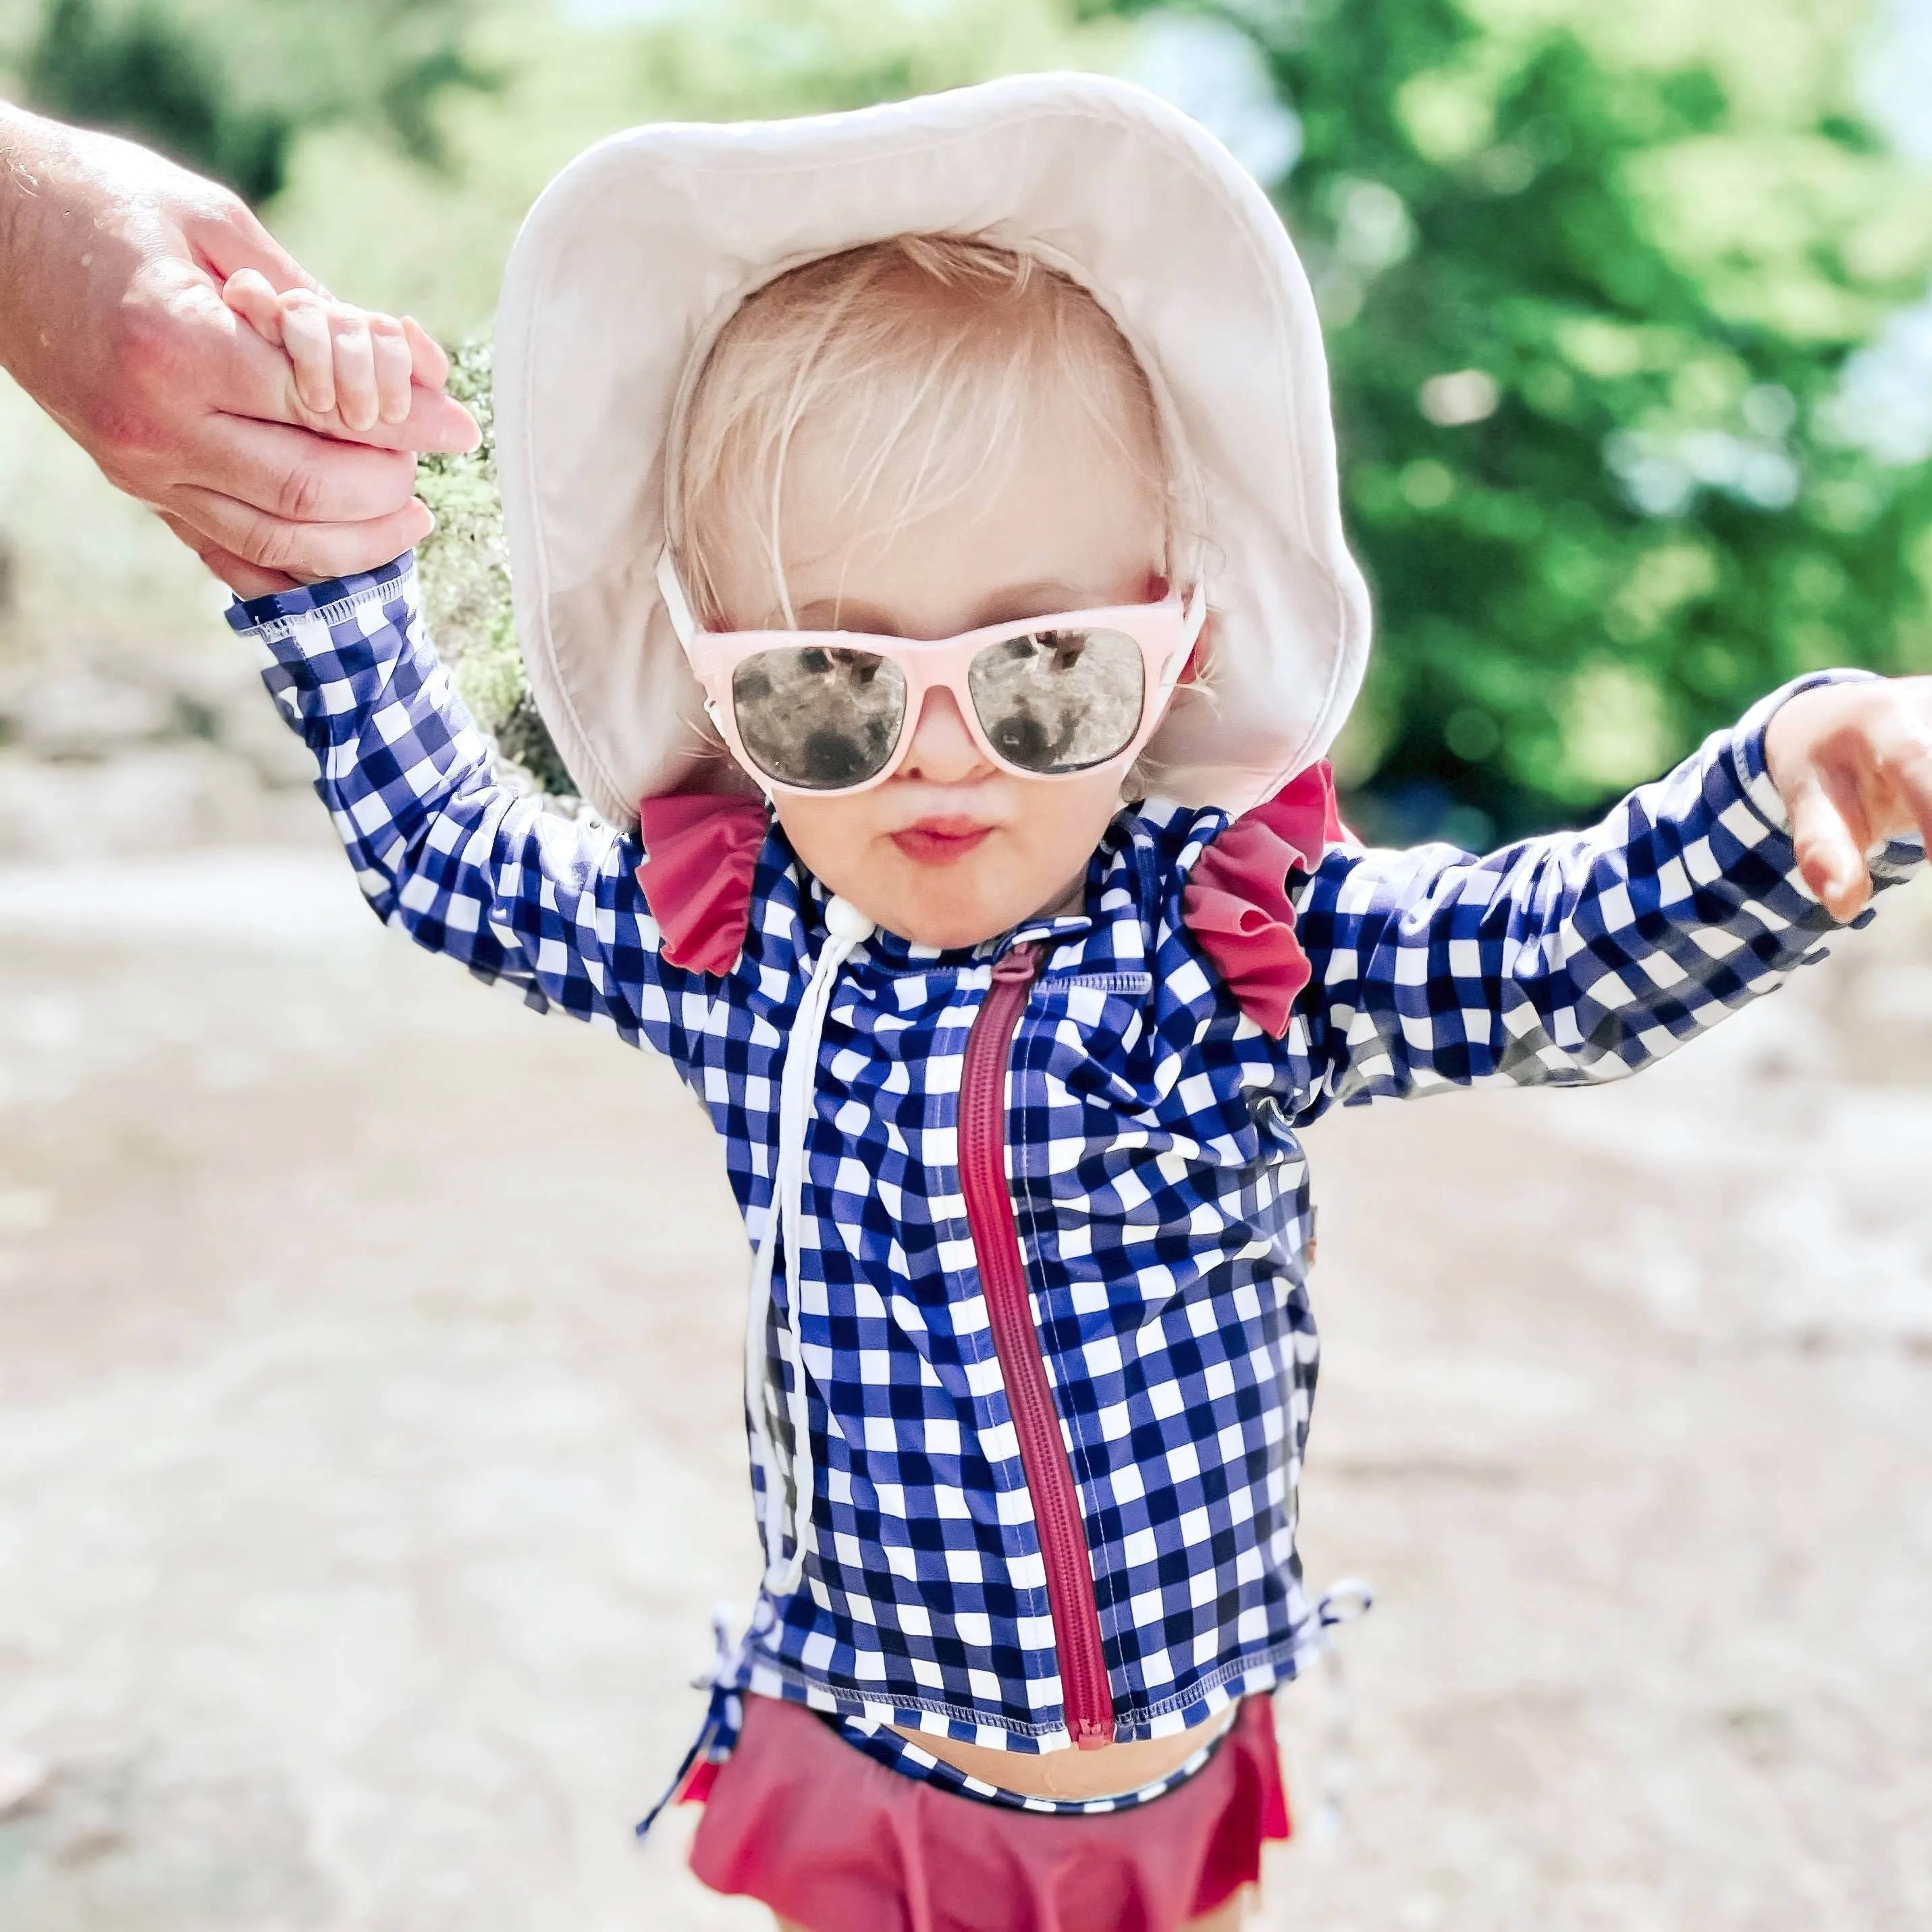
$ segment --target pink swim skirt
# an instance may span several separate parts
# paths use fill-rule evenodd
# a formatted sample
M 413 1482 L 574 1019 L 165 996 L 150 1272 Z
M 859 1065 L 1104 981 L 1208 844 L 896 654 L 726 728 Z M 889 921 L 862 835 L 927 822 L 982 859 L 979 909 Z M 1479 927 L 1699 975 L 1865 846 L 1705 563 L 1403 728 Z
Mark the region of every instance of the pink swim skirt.
M 812 1932 L 1176 1932 L 1258 1879 L 1263 1843 L 1288 1838 L 1290 1828 L 1270 1699 L 1250 1696 L 1208 1764 L 1181 1785 L 1149 1802 L 1098 1816 L 1039 1816 L 942 1790 L 876 1763 L 801 1706 L 748 1696 L 741 1740 L 710 1786 L 689 1856 L 695 1874 L 716 1892 L 752 1897 Z

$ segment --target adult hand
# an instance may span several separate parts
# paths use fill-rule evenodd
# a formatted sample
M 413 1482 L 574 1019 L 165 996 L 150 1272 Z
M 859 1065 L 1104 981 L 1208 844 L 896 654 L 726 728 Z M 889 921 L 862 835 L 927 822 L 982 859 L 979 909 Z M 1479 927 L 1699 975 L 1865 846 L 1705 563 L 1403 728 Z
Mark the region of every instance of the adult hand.
M 1855 916 L 1872 896 L 1867 853 L 1883 841 L 1918 837 L 1932 850 L 1932 676 L 1829 684 L 1801 692 L 1778 707 L 1766 734 L 1766 766 L 1786 807 L 1802 878 L 1833 916 L 1842 922 Z
M 266 343 L 222 301 L 223 284 L 239 269 L 255 268 L 278 291 L 316 286 L 235 195 L 127 141 L 74 130 L 0 104 L 0 364 L 88 452 L 115 485 L 157 508 L 169 526 L 243 596 L 376 566 L 422 538 L 432 520 L 413 495 L 416 452 L 473 448 L 478 429 L 462 406 L 434 390 L 416 387 L 406 418 L 358 430 L 304 406 L 288 357 Z

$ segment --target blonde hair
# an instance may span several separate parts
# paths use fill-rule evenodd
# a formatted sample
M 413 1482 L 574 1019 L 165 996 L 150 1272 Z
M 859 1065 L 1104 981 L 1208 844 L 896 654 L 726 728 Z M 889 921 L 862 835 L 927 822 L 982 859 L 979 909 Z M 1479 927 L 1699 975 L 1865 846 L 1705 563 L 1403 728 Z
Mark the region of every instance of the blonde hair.
M 727 562 L 754 546 L 788 625 L 795 622 L 782 566 L 782 523 L 788 458 L 802 430 L 832 430 L 845 482 L 836 508 L 853 517 L 854 538 L 888 533 L 1004 478 L 1024 413 L 1044 384 L 1064 386 L 1121 458 L 1145 478 L 1167 509 L 1172 546 L 1170 476 L 1154 394 L 1144 370 L 1116 325 L 1087 290 L 1028 254 L 968 236 L 904 234 L 818 259 L 782 274 L 748 297 L 724 326 L 698 376 L 688 408 L 682 449 L 670 485 L 681 577 L 701 622 L 728 622 L 721 594 Z

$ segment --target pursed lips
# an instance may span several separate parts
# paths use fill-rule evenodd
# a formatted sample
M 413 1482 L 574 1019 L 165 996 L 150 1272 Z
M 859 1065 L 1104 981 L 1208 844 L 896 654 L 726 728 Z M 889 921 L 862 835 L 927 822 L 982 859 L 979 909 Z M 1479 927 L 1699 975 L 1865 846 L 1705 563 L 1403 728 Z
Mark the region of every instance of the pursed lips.
M 902 853 L 918 863 L 941 866 L 954 862 L 976 848 L 996 828 L 970 817 L 931 817 L 887 835 Z

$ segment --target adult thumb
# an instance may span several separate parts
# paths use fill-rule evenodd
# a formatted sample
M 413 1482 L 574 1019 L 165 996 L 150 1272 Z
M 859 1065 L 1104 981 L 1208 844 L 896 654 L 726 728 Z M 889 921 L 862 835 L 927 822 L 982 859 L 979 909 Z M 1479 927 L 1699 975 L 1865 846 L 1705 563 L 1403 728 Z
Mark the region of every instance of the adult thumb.
M 187 237 L 218 280 L 224 281 L 244 268 L 260 272 L 279 294 L 299 288 L 322 294 L 327 292 L 283 248 L 246 204 L 237 200 L 220 209 L 200 214 L 184 225 Z

